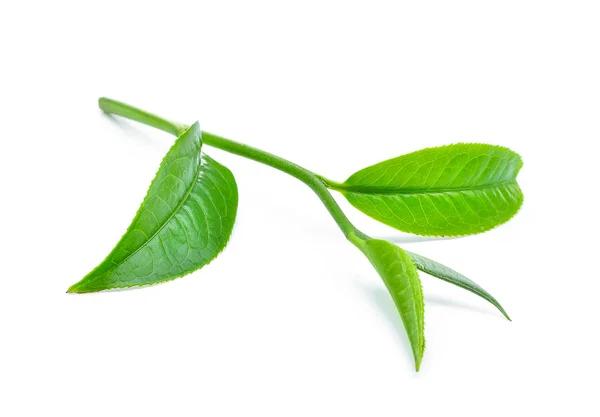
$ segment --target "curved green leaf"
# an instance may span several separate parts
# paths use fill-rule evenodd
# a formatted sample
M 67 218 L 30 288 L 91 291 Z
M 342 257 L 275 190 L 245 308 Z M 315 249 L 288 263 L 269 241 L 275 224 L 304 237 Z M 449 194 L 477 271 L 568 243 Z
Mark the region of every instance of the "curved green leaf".
M 164 158 L 143 202 L 127 231 L 105 260 L 79 282 L 69 288 L 68 292 L 80 293 L 153 284 L 183 276 L 209 263 L 225 246 L 231 234 L 237 211 L 238 194 L 235 179 L 228 169 L 201 152 L 201 132 L 197 122 L 179 136 Z
M 387 241 L 375 239 L 362 240 L 354 239 L 357 245 L 367 257 L 380 275 L 393 299 L 402 319 L 412 348 L 416 370 L 419 370 L 425 347 L 424 328 L 424 302 L 421 284 L 416 267 L 406 252 L 397 246 Z
M 480 286 L 468 278 L 448 267 L 423 256 L 407 251 L 406 251 L 418 269 L 429 274 L 467 290 L 483 298 L 492 304 L 509 320 L 511 320 L 505 310 L 495 298 Z
M 342 192 L 352 205 L 377 220 L 402 231 L 421 235 L 440 236 L 458 236 L 484 232 L 509 220 L 519 209 L 523 201 L 523 195 L 515 179 L 523 163 L 520 156 L 507 148 L 481 144 L 456 144 L 447 146 L 425 149 L 379 163 L 356 172 L 342 184 L 330 183 L 330 187 Z

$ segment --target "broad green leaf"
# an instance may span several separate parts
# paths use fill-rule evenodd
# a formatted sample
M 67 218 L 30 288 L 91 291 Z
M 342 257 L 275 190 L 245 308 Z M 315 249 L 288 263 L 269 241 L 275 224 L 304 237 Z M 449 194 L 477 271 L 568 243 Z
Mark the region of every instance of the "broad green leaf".
M 416 267 L 406 252 L 397 246 L 387 241 L 375 239 L 368 239 L 357 244 L 373 265 L 383 280 L 400 314 L 410 342 L 414 357 L 416 370 L 419 370 L 425 347 L 424 328 L 424 302 L 421 284 Z
M 457 144 L 425 149 L 379 163 L 356 172 L 342 184 L 334 183 L 328 185 L 344 194 L 351 204 L 366 214 L 386 224 L 402 231 L 421 235 L 440 236 L 457 236 L 484 232 L 509 220 L 519 209 L 523 201 L 523 195 L 516 181 L 516 177 L 522 165 L 520 156 L 507 148 L 482 144 Z
M 509 320 L 511 320 L 505 310 L 495 298 L 485 290 L 467 277 L 437 262 L 417 254 L 407 251 L 406 251 L 418 269 L 431 275 L 453 284 L 469 291 L 483 298 L 492 304 Z
M 76 293 L 93 292 L 108 289 L 154 284 L 183 276 L 209 263 L 225 246 L 231 234 L 236 215 L 238 198 L 236 182 L 231 172 L 225 167 L 201 152 L 201 134 L 199 126 L 197 122 L 179 136 L 164 158 L 147 194 L 129 228 L 106 259 L 79 282 L 67 290 Z

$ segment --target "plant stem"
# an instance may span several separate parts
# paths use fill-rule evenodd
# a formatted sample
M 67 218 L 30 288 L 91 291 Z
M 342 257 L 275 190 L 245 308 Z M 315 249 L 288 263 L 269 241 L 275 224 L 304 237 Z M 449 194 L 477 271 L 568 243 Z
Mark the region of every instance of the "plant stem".
M 368 237 L 354 226 L 343 212 L 325 185 L 327 183 L 335 183 L 283 158 L 250 146 L 240 143 L 206 132 L 202 132 L 202 140 L 204 144 L 265 164 L 288 174 L 298 179 L 307 185 L 317 194 L 348 240 L 357 246 Z M 159 129 L 177 136 L 187 129 L 187 126 L 173 122 L 118 101 L 106 98 L 99 98 L 99 107 L 105 112 L 121 116 Z
M 294 163 L 269 153 L 207 132 L 202 132 L 203 143 L 208 145 L 261 163 L 272 167 L 288 174 L 298 179 L 307 185 L 316 193 L 346 236 L 361 234 L 351 223 L 332 196 L 319 177 L 312 172 Z
M 130 119 L 155 128 L 159 129 L 177 136 L 187 129 L 187 126 L 167 120 L 158 116 L 118 101 L 106 98 L 99 98 L 99 107 L 106 113 L 118 115 L 125 118 Z

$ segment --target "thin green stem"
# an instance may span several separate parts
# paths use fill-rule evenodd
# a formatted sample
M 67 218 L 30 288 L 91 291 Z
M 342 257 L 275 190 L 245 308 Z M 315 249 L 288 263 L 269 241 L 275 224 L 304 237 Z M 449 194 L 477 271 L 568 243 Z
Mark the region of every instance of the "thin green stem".
M 240 143 L 206 132 L 202 132 L 202 139 L 204 144 L 265 164 L 288 174 L 298 179 L 307 185 L 316 193 L 348 240 L 360 247 L 359 242 L 369 238 L 354 226 L 343 212 L 327 188 L 326 183 L 336 184 L 334 182 L 326 179 L 300 166 L 285 159 L 253 147 Z M 100 108 L 105 112 L 121 116 L 159 129 L 177 136 L 187 129 L 187 126 L 173 122 L 123 103 L 106 98 L 100 98 L 99 103 Z
M 203 132 L 202 136 L 204 144 L 253 160 L 272 167 L 288 174 L 298 179 L 306 184 L 316 193 L 332 216 L 346 237 L 359 233 L 346 216 L 323 183 L 314 173 L 292 162 L 256 148 L 227 139 L 207 132 Z
M 177 136 L 188 128 L 184 125 L 167 120 L 158 116 L 118 101 L 103 97 L 99 99 L 99 107 L 106 113 L 118 115 L 125 118 L 137 121 L 143 124 L 159 129 Z

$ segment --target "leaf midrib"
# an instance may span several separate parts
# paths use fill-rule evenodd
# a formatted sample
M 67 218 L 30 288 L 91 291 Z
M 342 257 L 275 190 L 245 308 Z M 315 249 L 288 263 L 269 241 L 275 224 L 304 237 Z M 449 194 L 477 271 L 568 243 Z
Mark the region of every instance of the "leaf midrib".
M 112 272 L 126 262 L 137 253 L 142 249 L 159 234 L 166 225 L 173 219 L 176 214 L 183 206 L 188 199 L 192 191 L 196 184 L 201 171 L 202 163 L 202 155 L 199 149 L 200 154 L 200 158 L 197 169 L 194 178 L 180 202 L 170 215 L 164 222 L 142 245 L 120 262 L 111 267 L 102 274 L 92 279 L 90 282 L 92 282 L 101 276 Z M 137 219 L 137 213 L 136 216 Z
M 340 184 L 335 184 L 332 188 L 343 193 L 345 191 L 360 194 L 437 194 L 449 192 L 457 192 L 479 190 L 517 183 L 516 179 L 474 186 L 450 188 L 446 187 L 413 188 L 401 187 L 367 186 L 355 185 L 342 183 Z

